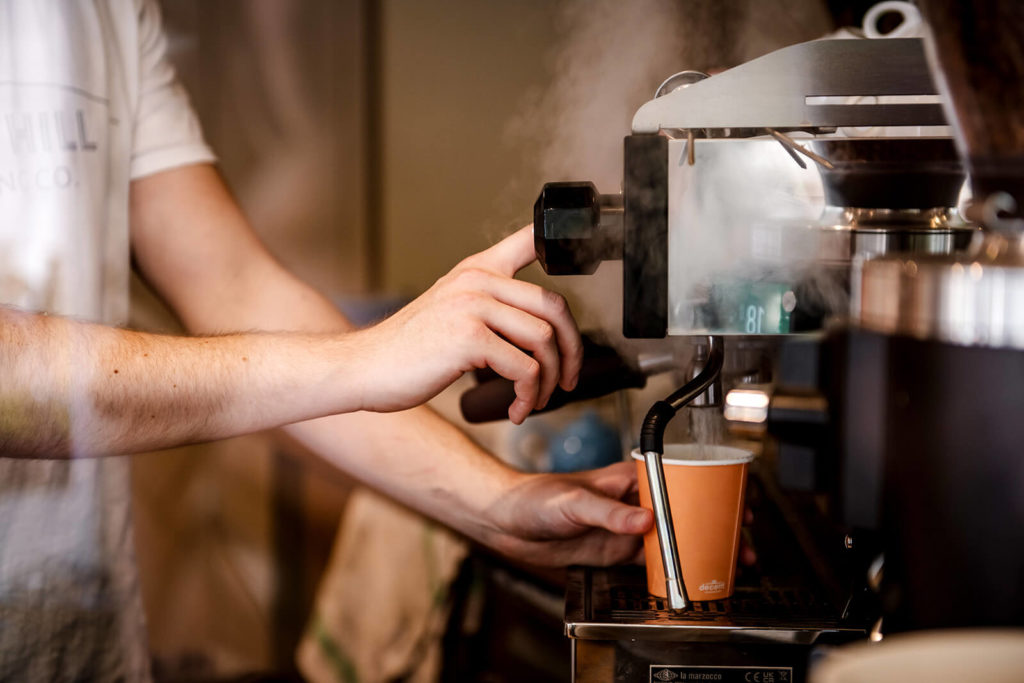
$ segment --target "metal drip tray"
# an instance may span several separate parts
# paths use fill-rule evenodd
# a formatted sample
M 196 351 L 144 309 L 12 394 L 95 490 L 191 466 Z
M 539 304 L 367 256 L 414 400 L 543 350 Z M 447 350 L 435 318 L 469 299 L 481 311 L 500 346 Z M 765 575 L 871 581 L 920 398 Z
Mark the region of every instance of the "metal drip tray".
M 612 621 L 624 621 L 639 620 L 645 621 L 668 620 L 675 622 L 681 619 L 695 623 L 727 623 L 731 624 L 752 623 L 762 624 L 765 620 L 808 621 L 818 622 L 828 616 L 827 606 L 816 601 L 813 596 L 805 595 L 794 589 L 782 589 L 763 585 L 761 589 L 746 587 L 737 589 L 735 595 L 729 599 L 712 601 L 695 601 L 683 617 L 676 616 L 668 609 L 665 599 L 650 596 L 644 589 L 633 586 L 617 586 L 612 588 L 608 616 Z
M 764 579 L 753 585 L 738 585 L 732 598 L 694 603 L 684 613 L 668 610 L 666 600 L 648 595 L 643 567 L 594 568 L 578 567 L 570 570 L 566 603 L 566 633 L 570 638 L 594 640 L 749 641 L 812 644 L 824 634 L 864 634 L 864 628 L 843 624 L 839 610 L 803 587 L 776 586 Z

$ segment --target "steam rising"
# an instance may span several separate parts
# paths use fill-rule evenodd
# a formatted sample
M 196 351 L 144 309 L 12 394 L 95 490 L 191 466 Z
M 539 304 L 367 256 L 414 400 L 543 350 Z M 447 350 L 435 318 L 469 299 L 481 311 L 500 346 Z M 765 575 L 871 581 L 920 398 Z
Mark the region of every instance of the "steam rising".
M 651 98 L 657 86 L 666 75 L 679 69 L 679 3 L 664 0 L 590 1 L 577 0 L 565 3 L 558 20 L 560 27 L 558 34 L 566 37 L 552 54 L 552 83 L 545 91 L 535 93 L 510 131 L 514 136 L 537 140 L 545 153 L 536 163 L 546 181 L 591 180 L 602 193 L 619 192 L 622 174 L 622 138 L 629 133 L 633 114 L 640 105 Z
M 788 316 L 794 306 L 794 284 L 803 278 L 818 252 L 817 232 L 809 227 L 820 216 L 823 206 L 820 178 L 815 168 L 800 169 L 778 143 L 768 140 L 734 141 L 696 141 L 696 164 L 686 166 L 686 142 L 674 141 L 670 146 L 669 260 L 669 330 L 673 334 L 726 333 L 755 334 L 788 331 Z
M 714 71 L 740 63 L 785 45 L 818 37 L 834 29 L 824 3 L 808 3 L 804 0 L 771 0 L 725 3 L 714 0 L 630 0 L 577 0 L 564 3 L 557 33 L 565 39 L 551 51 L 552 84 L 528 99 L 521 114 L 506 131 L 509 136 L 545 152 L 531 163 L 544 181 L 591 180 L 602 194 L 620 192 L 623 169 L 623 137 L 629 134 L 633 115 L 667 76 L 685 69 Z M 777 277 L 786 283 L 806 265 L 806 255 L 816 247 L 807 241 L 809 224 L 821 214 L 820 183 L 816 169 L 801 170 L 776 142 L 737 143 L 697 141 L 697 164 L 691 168 L 672 168 L 674 179 L 692 186 L 669 188 L 686 196 L 670 217 L 670 257 L 673 265 L 669 294 L 671 331 L 695 333 L 712 326 L 696 313 L 701 301 L 707 302 L 718 278 L 766 283 Z M 544 283 L 567 294 L 583 330 L 599 328 L 610 335 L 612 343 L 621 343 L 621 265 L 605 262 L 593 276 L 563 277 Z M 677 420 L 676 429 L 687 429 L 698 443 L 720 443 L 724 435 L 719 410 L 694 409 L 689 420 Z M 671 163 L 685 162 L 685 144 L 672 143 Z M 648 393 L 661 392 L 664 381 L 651 380 Z
M 629 133 L 632 116 L 667 76 L 684 69 L 713 71 L 742 62 L 783 45 L 820 36 L 832 29 L 823 6 L 779 0 L 760 2 L 721 3 L 709 1 L 636 0 L 629 2 L 579 0 L 565 3 L 559 17 L 559 35 L 566 37 L 552 52 L 552 85 L 533 95 L 506 133 L 545 152 L 533 162 L 545 181 L 591 180 L 602 194 L 621 191 L 623 137 Z M 675 334 L 700 332 L 722 325 L 723 313 L 706 314 L 711 282 L 720 275 L 735 280 L 737 272 L 753 275 L 755 284 L 788 277 L 794 261 L 804 257 L 790 249 L 808 235 L 806 230 L 780 230 L 783 221 L 807 223 L 820 214 L 821 201 L 807 196 L 820 192 L 815 169 L 802 171 L 776 143 L 754 143 L 758 152 L 730 147 L 735 143 L 715 143 L 715 154 L 701 141 L 697 142 L 698 162 L 691 173 L 673 174 L 685 182 L 695 181 L 684 206 L 671 217 L 673 274 L 670 284 L 670 327 Z M 608 303 L 621 300 L 620 266 L 605 263 L 594 277 L 560 279 L 552 285 L 569 295 L 581 324 L 617 333 L 621 328 L 619 308 Z M 737 319 L 735 295 L 717 303 Z M 673 187 L 672 204 L 685 188 Z M 685 153 L 682 143 L 671 154 Z M 780 298 L 787 290 L 783 287 L 774 292 Z
M 623 138 L 629 134 L 633 112 L 651 97 L 664 76 L 680 69 L 681 3 L 665 0 L 633 0 L 625 3 L 614 0 L 577 0 L 563 3 L 558 19 L 558 35 L 565 37 L 550 53 L 551 82 L 548 87 L 527 97 L 522 111 L 506 132 L 512 140 L 523 141 L 529 148 L 543 150 L 541 156 L 531 160 L 530 175 L 546 182 L 589 179 L 602 194 L 620 193 L 623 168 Z M 602 329 L 614 337 L 621 333 L 621 273 L 619 262 L 604 263 L 593 276 L 559 278 L 546 284 L 566 294 L 583 329 Z

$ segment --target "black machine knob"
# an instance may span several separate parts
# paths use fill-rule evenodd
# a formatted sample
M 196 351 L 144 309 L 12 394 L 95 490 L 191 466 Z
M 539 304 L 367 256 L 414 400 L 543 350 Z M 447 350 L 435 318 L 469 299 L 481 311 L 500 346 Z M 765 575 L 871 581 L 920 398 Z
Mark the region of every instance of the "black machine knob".
M 534 236 L 536 253 L 545 272 L 552 275 L 591 274 L 603 260 L 621 259 L 623 238 L 622 217 L 622 195 L 600 195 L 591 182 L 557 182 L 545 184 L 534 206 Z

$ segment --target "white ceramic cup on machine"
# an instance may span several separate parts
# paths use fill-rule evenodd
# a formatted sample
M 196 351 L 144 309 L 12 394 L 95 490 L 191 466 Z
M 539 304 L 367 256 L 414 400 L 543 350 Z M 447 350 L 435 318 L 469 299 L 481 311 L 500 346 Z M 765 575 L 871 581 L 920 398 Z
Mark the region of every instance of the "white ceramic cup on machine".
M 924 28 L 920 13 L 916 6 L 911 3 L 900 0 L 887 0 L 871 7 L 865 15 L 862 26 L 865 37 L 874 39 L 879 38 L 901 38 L 922 37 Z M 900 15 L 900 22 L 887 32 L 881 32 L 878 22 L 885 16 L 890 14 Z

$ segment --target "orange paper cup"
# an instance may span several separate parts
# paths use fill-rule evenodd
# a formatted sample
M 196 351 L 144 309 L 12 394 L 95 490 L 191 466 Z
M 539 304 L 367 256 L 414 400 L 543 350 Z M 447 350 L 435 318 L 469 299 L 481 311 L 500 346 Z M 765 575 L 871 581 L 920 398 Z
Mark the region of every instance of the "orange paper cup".
M 689 444 L 666 445 L 663 463 L 666 485 L 683 577 L 688 597 L 693 600 L 714 600 L 729 597 L 733 592 L 748 466 L 753 457 L 752 453 L 738 448 Z M 665 577 L 656 529 L 652 527 L 644 536 L 644 544 L 648 589 L 653 596 L 666 597 Z M 641 506 L 653 510 L 643 455 L 635 449 L 631 454 L 636 462 Z

